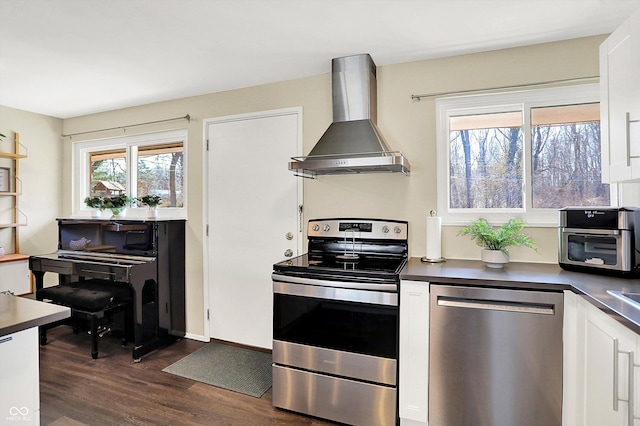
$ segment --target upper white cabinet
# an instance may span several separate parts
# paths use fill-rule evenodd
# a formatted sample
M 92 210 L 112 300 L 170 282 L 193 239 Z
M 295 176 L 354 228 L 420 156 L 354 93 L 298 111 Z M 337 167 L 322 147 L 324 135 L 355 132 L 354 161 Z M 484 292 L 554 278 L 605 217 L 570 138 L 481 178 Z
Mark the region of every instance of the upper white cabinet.
M 640 181 L 640 10 L 638 10 L 607 38 L 600 48 L 601 124 L 602 160 L 602 179 L 606 182 Z

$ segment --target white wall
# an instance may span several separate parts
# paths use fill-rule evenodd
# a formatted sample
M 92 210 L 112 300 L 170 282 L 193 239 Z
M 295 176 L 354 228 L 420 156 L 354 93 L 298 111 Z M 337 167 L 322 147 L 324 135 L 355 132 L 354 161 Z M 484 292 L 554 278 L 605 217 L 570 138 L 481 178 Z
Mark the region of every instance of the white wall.
M 304 179 L 305 221 L 311 218 L 344 216 L 404 219 L 410 222 L 410 255 L 423 257 L 425 244 L 425 219 L 428 212 L 436 207 L 435 99 L 411 100 L 411 94 L 474 89 L 598 75 L 598 47 L 605 36 L 599 36 L 554 43 L 403 64 L 378 67 L 378 124 L 393 149 L 402 151 L 413 165 L 411 177 L 394 174 L 322 177 L 315 180 Z M 330 74 L 147 105 L 64 120 L 63 133 L 81 132 L 191 114 L 191 124 L 177 122 L 127 129 L 127 135 L 184 127 L 190 132 L 187 159 L 189 214 L 187 225 L 187 332 L 196 335 L 203 335 L 203 268 L 202 263 L 203 229 L 202 181 L 203 165 L 202 119 L 264 110 L 303 106 L 304 154 L 308 153 L 332 120 Z M 121 131 L 110 131 L 63 140 L 60 161 L 50 161 L 49 157 L 60 159 L 60 154 L 40 156 L 42 162 L 52 169 L 53 183 L 43 179 L 38 184 L 53 190 L 54 196 L 63 199 L 57 214 L 71 215 L 71 162 L 72 142 L 123 135 Z M 539 246 L 539 252 L 518 248 L 511 250 L 512 260 L 555 263 L 557 256 L 557 230 L 553 228 L 527 229 Z M 465 238 L 456 236 L 459 228 L 446 226 L 443 230 L 443 256 L 450 258 L 479 258 L 479 248 Z M 56 238 L 48 228 L 43 245 L 54 245 Z M 56 139 L 50 135 L 45 143 L 58 144 Z

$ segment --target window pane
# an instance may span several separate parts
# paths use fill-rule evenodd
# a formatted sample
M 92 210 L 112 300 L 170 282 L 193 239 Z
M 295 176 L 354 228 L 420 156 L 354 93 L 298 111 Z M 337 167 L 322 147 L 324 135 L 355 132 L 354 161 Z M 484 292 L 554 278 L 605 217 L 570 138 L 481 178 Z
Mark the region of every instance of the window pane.
M 506 113 L 488 114 L 450 118 L 455 130 L 450 131 L 450 208 L 456 209 L 473 208 L 523 208 L 522 167 L 523 140 L 522 135 L 522 115 L 519 111 Z M 477 124 L 483 122 L 484 129 Z M 475 123 L 465 125 L 462 123 Z
M 126 193 L 126 154 L 125 150 L 110 151 L 94 152 L 90 154 L 90 168 L 91 172 L 89 186 L 90 184 L 90 196 L 112 196 Z
M 597 205 L 610 206 L 609 185 L 601 183 L 601 159 L 599 103 L 556 107 L 535 108 L 531 110 L 532 122 L 532 164 L 533 208 L 560 208 L 568 206 L 590 206 Z
M 138 179 L 137 186 L 138 196 L 149 195 L 158 195 L 162 199 L 160 207 L 182 207 L 184 203 L 183 200 L 183 143 L 175 143 L 171 144 L 139 147 L 138 154 Z

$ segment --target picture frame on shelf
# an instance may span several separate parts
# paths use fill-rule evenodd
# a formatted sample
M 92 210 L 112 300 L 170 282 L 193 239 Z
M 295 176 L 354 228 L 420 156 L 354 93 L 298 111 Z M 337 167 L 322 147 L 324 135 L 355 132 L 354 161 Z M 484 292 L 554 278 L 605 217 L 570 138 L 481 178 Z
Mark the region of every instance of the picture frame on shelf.
M 10 177 L 11 169 L 9 168 L 4 167 L 0 167 L 0 192 L 10 192 Z

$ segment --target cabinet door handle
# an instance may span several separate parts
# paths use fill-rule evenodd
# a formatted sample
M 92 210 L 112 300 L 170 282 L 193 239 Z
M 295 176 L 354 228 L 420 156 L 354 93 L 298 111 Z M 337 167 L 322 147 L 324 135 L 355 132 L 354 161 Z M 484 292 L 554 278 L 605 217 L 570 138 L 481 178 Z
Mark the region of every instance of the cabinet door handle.
M 613 396 L 613 407 L 614 411 L 618 411 L 619 405 L 619 401 L 627 402 L 628 418 L 627 416 L 628 426 L 634 426 L 635 414 L 634 400 L 635 386 L 635 367 L 637 366 L 635 363 L 635 355 L 634 351 L 629 351 L 627 352 L 619 350 L 619 342 L 617 338 L 613 338 L 613 343 Z M 628 372 L 627 395 L 628 399 L 620 399 L 618 391 L 619 379 L 619 354 L 626 354 L 628 357 Z
M 617 338 L 614 338 L 613 341 L 613 410 L 618 411 L 619 404 L 618 406 L 619 399 L 618 390 L 619 380 L 618 376 L 619 364 L 618 358 L 619 354 L 619 343 Z
M 628 381 L 628 426 L 634 426 L 634 371 L 635 366 L 634 355 L 634 351 L 629 351 L 628 354 L 629 358 Z
M 625 116 L 626 138 L 626 162 L 627 167 L 631 167 L 631 146 L 630 125 L 630 112 L 626 112 Z
M 630 120 L 630 112 L 626 112 L 625 116 L 626 148 L 626 162 L 627 167 L 631 167 L 631 158 L 639 158 L 636 156 L 631 156 L 631 123 L 639 123 L 640 120 Z

